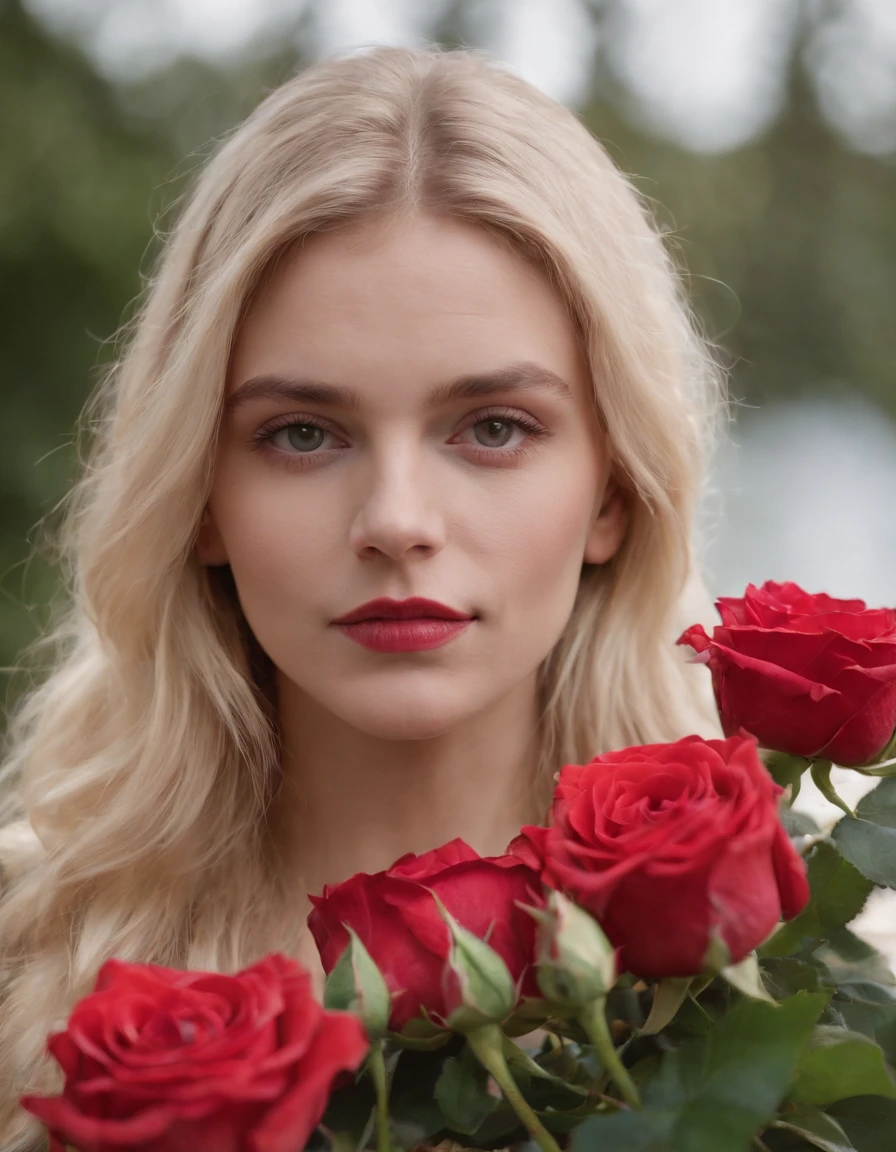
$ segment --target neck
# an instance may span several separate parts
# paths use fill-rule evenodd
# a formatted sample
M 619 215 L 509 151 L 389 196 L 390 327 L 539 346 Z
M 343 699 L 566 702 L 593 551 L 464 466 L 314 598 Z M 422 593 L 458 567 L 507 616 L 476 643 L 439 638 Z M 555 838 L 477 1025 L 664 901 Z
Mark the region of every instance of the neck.
M 283 746 L 282 783 L 270 814 L 271 832 L 282 871 L 305 893 L 318 894 L 325 884 L 338 884 L 355 873 L 383 871 L 405 852 L 423 853 L 459 836 L 481 855 L 500 855 L 523 823 L 543 821 L 548 803 L 533 787 L 538 751 L 534 679 L 455 730 L 427 739 L 403 740 L 372 737 L 325 711 L 289 684 L 279 685 L 279 703 Z

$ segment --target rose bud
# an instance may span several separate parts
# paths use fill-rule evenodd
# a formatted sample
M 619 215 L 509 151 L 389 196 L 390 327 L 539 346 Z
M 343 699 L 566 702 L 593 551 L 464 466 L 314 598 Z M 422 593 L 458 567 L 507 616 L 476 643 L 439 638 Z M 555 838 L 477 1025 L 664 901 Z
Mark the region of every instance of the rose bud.
M 519 999 L 511 974 L 503 960 L 487 943 L 459 925 L 436 897 L 438 909 L 451 933 L 452 945 L 443 973 L 443 989 L 445 1009 L 445 1023 L 452 1031 L 469 1032 L 490 1023 L 501 1023 L 511 1012 Z
M 350 941 L 326 980 L 324 1004 L 329 1009 L 350 1011 L 361 1019 L 370 1040 L 380 1039 L 386 1034 L 391 1010 L 391 997 L 384 978 L 367 950 L 353 929 L 348 928 Z
M 537 922 L 537 981 L 542 992 L 551 1005 L 568 1012 L 575 1012 L 596 1000 L 604 998 L 616 982 L 617 974 L 615 951 L 595 919 L 558 891 L 549 894 L 545 911 L 532 910 Z
M 541 879 L 516 856 L 482 857 L 458 839 L 419 856 L 409 852 L 383 873 L 359 873 L 338 885 L 325 887 L 322 896 L 312 897 L 313 909 L 308 919 L 326 973 L 333 969 L 349 941 L 349 927 L 355 931 L 383 975 L 391 996 L 390 1032 L 406 1036 L 434 1035 L 449 1013 L 443 976 L 452 948 L 452 933 L 439 911 L 436 897 L 461 927 L 487 943 L 506 965 L 520 998 L 539 997 L 534 971 L 535 922 L 518 904 L 543 906 Z

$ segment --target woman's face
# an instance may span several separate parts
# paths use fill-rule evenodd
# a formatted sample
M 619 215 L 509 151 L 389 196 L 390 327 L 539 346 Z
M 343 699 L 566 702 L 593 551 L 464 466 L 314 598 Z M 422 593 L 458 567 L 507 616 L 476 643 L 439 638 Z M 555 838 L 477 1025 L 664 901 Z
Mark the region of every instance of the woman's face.
M 513 692 L 532 690 L 538 667 L 556 644 L 572 611 L 583 562 L 603 563 L 617 551 L 625 531 L 625 506 L 609 475 L 608 451 L 594 413 L 590 380 L 565 308 L 539 273 L 482 230 L 468 224 L 422 217 L 390 228 L 367 226 L 313 235 L 277 268 L 239 328 L 231 362 L 213 486 L 196 551 L 204 564 L 229 564 L 247 622 L 295 699 L 305 697 L 356 729 L 384 739 L 418 739 L 449 732 Z M 369 651 L 331 622 L 374 597 L 438 600 L 476 619 L 447 643 L 423 651 Z M 315 381 L 350 393 L 350 406 L 295 395 L 295 386 Z M 469 386 L 464 394 L 432 396 L 462 378 Z M 489 392 L 484 386 L 491 375 L 514 385 Z

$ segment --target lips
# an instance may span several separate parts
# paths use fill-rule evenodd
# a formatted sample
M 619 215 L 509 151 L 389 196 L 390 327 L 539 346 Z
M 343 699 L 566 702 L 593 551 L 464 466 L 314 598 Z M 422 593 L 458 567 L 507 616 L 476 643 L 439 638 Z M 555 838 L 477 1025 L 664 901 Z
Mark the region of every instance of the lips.
M 333 621 L 334 624 L 350 624 L 373 620 L 405 620 L 427 618 L 447 620 L 469 620 L 474 618 L 471 614 L 460 611 L 442 603 L 419 597 L 414 597 L 402 601 L 386 598 L 379 598 L 365 603 Z

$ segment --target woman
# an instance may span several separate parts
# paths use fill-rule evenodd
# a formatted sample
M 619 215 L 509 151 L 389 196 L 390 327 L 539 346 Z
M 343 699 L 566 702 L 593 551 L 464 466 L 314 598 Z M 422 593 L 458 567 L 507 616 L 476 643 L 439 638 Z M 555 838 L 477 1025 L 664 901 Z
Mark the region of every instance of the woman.
M 712 614 L 692 550 L 696 502 L 723 399 L 721 372 L 695 325 L 670 258 L 643 202 L 577 117 L 479 52 L 380 48 L 318 63 L 271 94 L 208 163 L 168 242 L 127 348 L 89 405 L 98 434 L 69 506 L 62 547 L 73 603 L 54 635 L 56 666 L 13 715 L 0 848 L 6 891 L 0 906 L 0 1145 L 19 1150 L 37 1137 L 16 1102 L 23 1090 L 51 1090 L 56 1073 L 42 1047 L 109 956 L 232 971 L 277 948 L 316 965 L 304 926 L 307 893 L 461 835 L 482 854 L 498 854 L 523 822 L 544 819 L 555 771 L 614 747 L 718 732 L 703 678 L 673 643 L 683 627 Z M 403 613 L 416 623 L 338 623 L 355 616 Z M 419 617 L 449 608 L 454 624 Z

